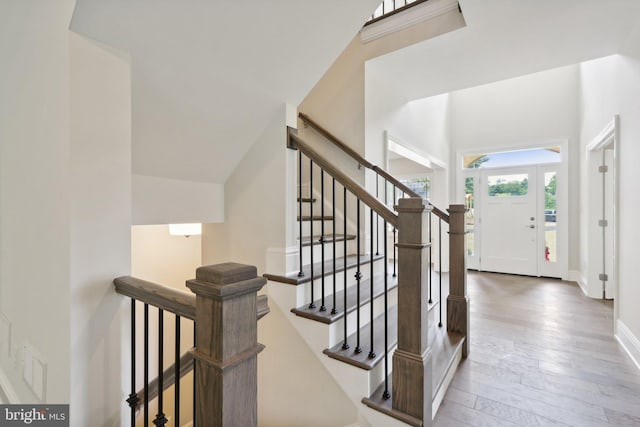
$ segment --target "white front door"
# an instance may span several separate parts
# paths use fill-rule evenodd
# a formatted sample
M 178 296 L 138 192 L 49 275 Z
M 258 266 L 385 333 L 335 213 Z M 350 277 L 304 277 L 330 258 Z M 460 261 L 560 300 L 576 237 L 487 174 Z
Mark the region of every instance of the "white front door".
M 480 269 L 486 271 L 528 275 L 538 275 L 538 232 L 537 181 L 536 166 L 528 167 L 490 169 L 482 171 L 480 176 L 481 206 L 481 236 Z

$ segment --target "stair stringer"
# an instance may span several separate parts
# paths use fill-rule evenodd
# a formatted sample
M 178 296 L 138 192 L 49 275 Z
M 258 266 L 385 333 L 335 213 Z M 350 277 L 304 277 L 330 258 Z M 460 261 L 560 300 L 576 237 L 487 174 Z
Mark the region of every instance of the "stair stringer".
M 331 343 L 336 341 L 336 335 L 341 333 L 342 321 L 327 325 L 297 316 L 289 311 L 291 307 L 298 307 L 304 303 L 305 293 L 302 286 L 294 286 L 277 282 L 269 281 L 267 286 L 270 302 L 277 305 L 291 323 L 302 339 L 312 351 L 335 381 L 354 404 L 358 410 L 359 424 L 363 426 L 376 426 L 383 425 L 391 427 L 405 427 L 409 425 L 371 409 L 362 403 L 362 398 L 370 395 L 378 386 L 384 376 L 382 372 L 383 364 L 379 364 L 371 371 L 364 370 L 331 358 L 322 353 L 324 349 L 329 348 Z M 391 356 L 395 348 L 393 348 L 388 355 Z M 388 369 L 391 370 L 391 362 Z

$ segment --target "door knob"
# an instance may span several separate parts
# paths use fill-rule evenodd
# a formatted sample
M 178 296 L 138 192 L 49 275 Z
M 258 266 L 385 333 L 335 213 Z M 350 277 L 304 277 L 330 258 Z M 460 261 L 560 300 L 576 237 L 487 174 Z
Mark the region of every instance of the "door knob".
M 528 225 L 524 226 L 527 227 L 531 229 L 534 229 L 535 227 L 535 225 L 531 224 L 532 225 Z
M 533 221 L 535 220 L 535 217 L 530 217 L 530 220 Z

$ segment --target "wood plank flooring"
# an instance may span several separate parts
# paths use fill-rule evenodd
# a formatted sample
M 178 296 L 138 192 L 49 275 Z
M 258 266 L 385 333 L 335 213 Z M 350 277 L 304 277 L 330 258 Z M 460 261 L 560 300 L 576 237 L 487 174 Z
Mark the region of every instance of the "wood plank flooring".
M 468 289 L 471 305 L 470 353 L 468 359 L 462 362 L 435 418 L 434 427 L 462 426 L 574 426 L 579 427 L 602 426 L 640 426 L 640 371 L 632 362 L 613 336 L 613 302 L 587 298 L 575 283 L 556 280 L 488 273 L 468 272 Z

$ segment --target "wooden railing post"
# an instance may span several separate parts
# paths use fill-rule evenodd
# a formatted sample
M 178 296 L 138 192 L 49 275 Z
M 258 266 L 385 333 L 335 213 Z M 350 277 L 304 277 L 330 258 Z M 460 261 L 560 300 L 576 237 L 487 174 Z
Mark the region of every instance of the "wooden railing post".
M 447 299 L 447 327 L 448 331 L 455 332 L 462 334 L 465 338 L 462 349 L 462 356 L 466 359 L 469 349 L 469 329 L 470 325 L 469 308 L 469 300 L 467 294 L 466 238 L 465 221 L 465 215 L 467 208 L 463 205 L 450 205 L 448 210 L 450 217 L 449 229 L 450 271 L 450 284 L 449 295 Z
M 257 426 L 257 355 L 265 347 L 257 342 L 256 294 L 266 282 L 265 278 L 257 277 L 256 267 L 234 263 L 225 263 L 197 268 L 195 279 L 187 281 L 187 285 L 196 295 L 196 346 L 191 352 L 196 362 L 196 427 L 227 426 Z
M 398 212 L 398 346 L 393 356 L 392 408 L 423 421 L 424 425 L 430 425 L 432 418 L 432 355 L 428 343 L 428 299 L 427 276 L 430 272 L 425 251 L 429 248 L 428 231 L 428 213 L 430 209 L 426 201 L 420 198 L 399 199 Z

